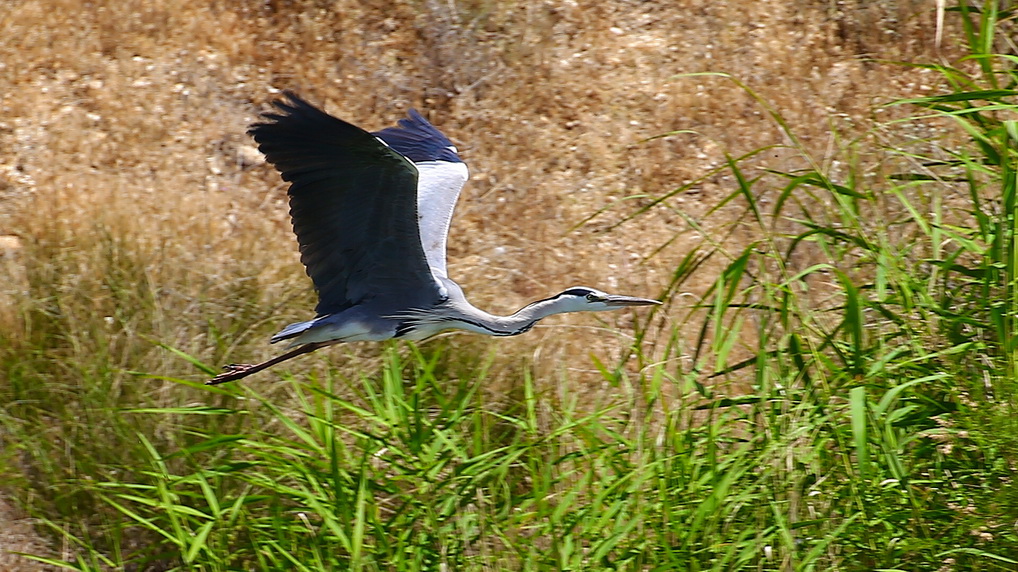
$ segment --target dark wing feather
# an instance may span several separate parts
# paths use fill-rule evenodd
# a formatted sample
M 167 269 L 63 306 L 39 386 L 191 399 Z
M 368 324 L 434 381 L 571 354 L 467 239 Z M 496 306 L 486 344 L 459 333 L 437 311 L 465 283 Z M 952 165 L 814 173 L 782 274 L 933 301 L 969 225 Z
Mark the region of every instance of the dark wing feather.
M 264 122 L 253 125 L 249 131 L 259 145 L 259 149 L 289 183 L 290 211 L 303 263 L 318 292 L 319 302 L 315 311 L 320 315 L 332 314 L 373 299 L 389 297 L 393 310 L 430 307 L 441 299 L 439 286 L 430 272 L 421 243 L 417 222 L 417 171 L 411 162 L 366 131 L 329 115 L 287 91 L 288 101 L 273 102 L 278 111 L 263 114 Z
M 414 109 L 409 109 L 407 118 L 398 120 L 398 127 L 391 127 L 372 133 L 383 140 L 391 147 L 415 163 L 426 161 L 436 161 L 463 162 L 457 154 L 451 141 Z

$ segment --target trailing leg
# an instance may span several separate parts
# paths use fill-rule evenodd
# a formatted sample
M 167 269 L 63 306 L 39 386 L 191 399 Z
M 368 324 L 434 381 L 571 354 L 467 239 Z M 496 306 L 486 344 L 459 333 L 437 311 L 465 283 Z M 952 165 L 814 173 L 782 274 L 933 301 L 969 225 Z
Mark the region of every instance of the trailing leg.
M 328 341 L 324 342 L 316 342 L 302 345 L 288 352 L 263 362 L 256 364 L 231 364 L 224 367 L 225 371 L 206 382 L 206 385 L 214 385 L 228 382 L 238 380 L 282 362 L 297 356 L 312 352 L 323 347 L 337 343 L 334 341 Z

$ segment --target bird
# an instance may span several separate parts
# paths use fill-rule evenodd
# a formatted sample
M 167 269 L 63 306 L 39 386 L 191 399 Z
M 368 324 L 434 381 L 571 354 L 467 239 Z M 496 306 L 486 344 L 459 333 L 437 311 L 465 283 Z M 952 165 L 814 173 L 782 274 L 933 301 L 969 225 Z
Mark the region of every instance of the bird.
M 558 313 L 607 310 L 660 304 L 659 300 L 612 294 L 580 285 L 526 305 L 509 316 L 492 315 L 469 304 L 460 286 L 448 277 L 446 253 L 447 237 L 455 205 L 469 173 L 452 142 L 414 108 L 394 126 L 371 133 L 329 114 L 290 91 L 285 91 L 248 131 L 265 157 L 287 183 L 291 219 L 302 262 L 319 296 L 313 319 L 290 324 L 270 338 L 271 343 L 288 342 L 288 351 L 258 364 L 231 364 L 206 384 L 214 385 L 240 379 L 293 358 L 336 343 L 393 339 L 422 340 L 446 330 L 462 330 L 490 336 L 513 336 L 527 332 L 541 319 Z

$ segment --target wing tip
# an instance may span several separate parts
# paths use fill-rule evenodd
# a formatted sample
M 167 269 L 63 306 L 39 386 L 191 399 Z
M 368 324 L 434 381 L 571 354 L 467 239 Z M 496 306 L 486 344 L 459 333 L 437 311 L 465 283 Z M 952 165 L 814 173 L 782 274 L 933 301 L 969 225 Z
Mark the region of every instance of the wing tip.
M 281 92 L 282 97 L 278 97 L 270 101 L 271 108 L 260 113 L 260 120 L 250 125 L 247 131 L 249 135 L 254 136 L 266 126 L 273 126 L 283 121 L 296 118 L 313 119 L 319 119 L 325 116 L 333 120 L 341 121 L 324 111 L 324 109 L 311 103 L 292 90 L 286 89 Z

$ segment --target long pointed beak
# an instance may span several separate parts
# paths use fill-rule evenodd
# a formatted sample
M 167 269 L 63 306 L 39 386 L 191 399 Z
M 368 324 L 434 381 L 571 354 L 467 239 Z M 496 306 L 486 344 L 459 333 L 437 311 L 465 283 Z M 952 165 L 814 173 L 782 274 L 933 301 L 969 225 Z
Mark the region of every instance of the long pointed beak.
M 656 300 L 629 296 L 615 295 L 609 295 L 604 301 L 608 306 L 621 308 L 622 307 L 636 306 L 653 305 L 661 305 L 662 303 Z

